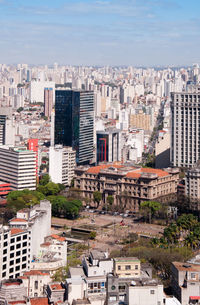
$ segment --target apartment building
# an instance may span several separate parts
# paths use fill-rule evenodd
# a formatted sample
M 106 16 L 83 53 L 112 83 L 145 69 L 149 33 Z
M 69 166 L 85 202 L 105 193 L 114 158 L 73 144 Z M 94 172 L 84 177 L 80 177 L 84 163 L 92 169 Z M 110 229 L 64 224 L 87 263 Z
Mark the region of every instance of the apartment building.
M 93 191 L 100 191 L 102 194 L 102 199 L 101 203 L 102 205 L 106 204 L 108 195 L 112 195 L 114 199 L 114 205 L 127 207 L 126 208 L 136 212 L 139 210 L 139 206 L 142 201 L 153 200 L 157 200 L 164 201 L 169 200 L 172 196 L 176 195 L 179 178 L 179 170 L 168 168 L 164 170 L 159 169 L 145 168 L 132 166 L 128 164 L 103 164 L 95 167 L 88 167 L 80 166 L 75 169 L 75 181 L 74 186 L 82 191 L 82 196 L 88 198 L 93 199 Z
M 119 278 L 124 277 L 129 278 L 127 277 L 132 277 L 136 278 L 141 276 L 140 272 L 141 267 L 140 265 L 140 261 L 138 258 L 132 257 L 128 258 L 124 257 L 119 257 L 121 258 L 115 258 L 114 261 L 114 274 L 118 276 Z
M 51 235 L 51 205 L 49 201 L 43 199 L 39 205 L 35 205 L 32 209 L 25 209 L 18 211 L 16 217 L 9 221 L 9 226 L 1 226 L 0 231 L 0 280 L 4 279 L 15 278 L 20 276 L 26 271 L 30 270 L 31 266 L 31 262 L 34 258 L 40 254 L 40 244 L 44 242 L 44 237 Z
M 36 190 L 36 156 L 35 152 L 29 150 L 25 147 L 10 147 L 4 145 L 0 147 L 0 179 L 7 183 L 10 183 L 12 190 L 21 190 L 25 189 Z
M 73 147 L 64 147 L 61 145 L 55 145 L 54 147 L 50 147 L 49 152 L 49 174 L 53 183 L 60 183 L 65 185 L 68 186 L 70 185 L 72 180 L 74 177 L 74 171 L 76 164 L 76 151 L 71 148 Z

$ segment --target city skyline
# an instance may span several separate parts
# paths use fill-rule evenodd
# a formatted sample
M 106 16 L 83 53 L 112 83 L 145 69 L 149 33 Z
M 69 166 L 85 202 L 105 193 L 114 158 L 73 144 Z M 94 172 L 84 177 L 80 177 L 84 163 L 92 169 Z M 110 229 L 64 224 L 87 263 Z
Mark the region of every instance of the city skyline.
M 0 0 L 1 46 L 1 61 L 7 63 L 26 62 L 30 64 L 49 64 L 56 61 L 60 64 L 85 65 L 135 65 L 139 66 L 176 65 L 190 65 L 195 62 L 199 62 L 200 43 L 198 38 L 200 25 L 198 14 L 200 4 L 195 1 L 165 0 L 134 0 L 130 1 L 124 0 L 97 1 L 87 0 L 59 0 L 55 2 L 44 0 L 41 4 L 38 0 L 31 4 L 24 1 L 10 1 Z

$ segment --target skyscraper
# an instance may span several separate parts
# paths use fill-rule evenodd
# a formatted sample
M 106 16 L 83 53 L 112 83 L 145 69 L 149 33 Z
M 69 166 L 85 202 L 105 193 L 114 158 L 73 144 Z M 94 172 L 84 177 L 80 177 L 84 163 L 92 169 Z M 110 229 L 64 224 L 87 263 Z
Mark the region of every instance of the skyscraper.
M 86 164 L 90 163 L 93 158 L 94 142 L 94 93 L 90 91 L 57 90 L 56 89 L 55 106 L 55 144 L 61 144 L 64 146 L 70 146 L 76 150 L 76 160 L 77 164 Z
M 193 167 L 197 162 L 200 158 L 200 92 L 200 88 L 196 88 L 193 92 L 172 93 L 171 96 L 172 101 L 171 102 L 172 121 L 171 132 L 171 162 L 173 166 L 182 167 Z

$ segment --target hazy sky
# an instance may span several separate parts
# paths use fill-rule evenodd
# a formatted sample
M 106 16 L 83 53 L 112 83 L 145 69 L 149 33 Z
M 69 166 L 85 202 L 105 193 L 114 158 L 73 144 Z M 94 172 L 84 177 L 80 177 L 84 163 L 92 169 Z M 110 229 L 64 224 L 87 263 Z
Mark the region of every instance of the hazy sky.
M 60 64 L 89 65 L 164 65 L 172 64 L 176 65 L 200 63 L 200 0 L 194 0 L 33 0 L 0 0 L 0 63 L 26 63 L 39 64 L 43 63 L 50 64 L 56 62 Z

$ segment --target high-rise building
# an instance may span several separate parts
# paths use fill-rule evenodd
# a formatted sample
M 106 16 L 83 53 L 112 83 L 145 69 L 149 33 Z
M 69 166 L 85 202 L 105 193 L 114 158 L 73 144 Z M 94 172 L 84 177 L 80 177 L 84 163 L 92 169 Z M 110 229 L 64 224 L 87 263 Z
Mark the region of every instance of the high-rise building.
M 97 131 L 97 163 L 107 161 L 105 162 L 110 162 L 121 161 L 121 156 L 120 137 L 120 131 L 116 129 L 109 129 L 111 130 L 103 131 Z
M 171 111 L 172 115 L 171 138 L 171 165 L 178 167 L 193 167 L 197 162 L 200 158 L 200 88 L 197 87 L 193 92 L 171 93 Z
M 11 190 L 21 190 L 25 189 L 36 190 L 36 157 L 35 152 L 29 150 L 25 147 L 18 147 L 0 146 L 0 180 L 11 184 Z
M 12 108 L 10 107 L 1 107 L 0 110 L 0 145 L 14 145 L 15 139 L 15 130 L 12 115 Z
M 44 115 L 49 118 L 51 115 L 53 104 L 53 88 L 44 88 Z
M 61 145 L 57 145 L 54 147 L 50 147 L 49 152 L 49 174 L 53 183 L 59 183 L 70 186 L 72 180 L 74 177 L 74 171 L 76 164 L 76 152 L 70 147 L 64 147 Z
M 91 91 L 83 91 L 61 90 L 56 90 L 55 113 L 55 144 L 61 144 L 64 146 L 70 146 L 76 150 L 76 160 L 77 164 L 86 164 L 90 163 L 93 158 L 94 144 L 94 93 Z

